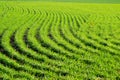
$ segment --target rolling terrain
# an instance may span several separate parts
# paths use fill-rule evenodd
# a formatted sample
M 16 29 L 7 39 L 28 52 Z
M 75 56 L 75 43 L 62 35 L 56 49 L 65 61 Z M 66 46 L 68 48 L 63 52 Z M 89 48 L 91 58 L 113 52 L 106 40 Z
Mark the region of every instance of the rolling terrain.
M 93 4 L 85 3 L 74 3 L 70 2 L 66 3 L 62 2 L 26 2 L 18 1 L 20 2 L 12 1 L 10 2 L 2 1 L 0 3 L 0 80 L 120 80 L 120 4 L 103 4 L 91 3 Z

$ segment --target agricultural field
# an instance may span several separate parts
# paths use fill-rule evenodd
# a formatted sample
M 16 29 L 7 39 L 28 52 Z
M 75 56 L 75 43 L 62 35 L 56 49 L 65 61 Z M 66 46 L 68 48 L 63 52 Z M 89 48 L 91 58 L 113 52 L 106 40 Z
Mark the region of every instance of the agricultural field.
M 95 3 L 61 2 L 44 2 L 36 1 L 38 2 L 32 1 L 0 1 L 0 80 L 120 80 L 120 4 Z

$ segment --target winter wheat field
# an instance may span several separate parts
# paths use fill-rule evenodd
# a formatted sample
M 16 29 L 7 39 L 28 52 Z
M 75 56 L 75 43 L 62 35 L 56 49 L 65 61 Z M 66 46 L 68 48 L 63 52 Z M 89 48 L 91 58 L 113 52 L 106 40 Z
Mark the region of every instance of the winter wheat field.
M 92 3 L 70 2 L 54 2 L 48 1 L 50 2 L 40 1 L 0 1 L 0 80 L 120 80 L 120 4 L 114 3 L 116 4 L 108 3 Z

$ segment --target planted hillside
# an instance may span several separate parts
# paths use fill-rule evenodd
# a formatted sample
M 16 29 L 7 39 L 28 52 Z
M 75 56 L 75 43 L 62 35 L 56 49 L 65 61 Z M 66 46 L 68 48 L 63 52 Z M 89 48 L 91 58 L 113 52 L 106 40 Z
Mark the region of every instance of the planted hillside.
M 14 2 L 16 1 L 9 2 L 1 1 L 0 4 L 0 80 L 120 80 L 120 4 L 100 4 L 77 3 L 51 2 Z

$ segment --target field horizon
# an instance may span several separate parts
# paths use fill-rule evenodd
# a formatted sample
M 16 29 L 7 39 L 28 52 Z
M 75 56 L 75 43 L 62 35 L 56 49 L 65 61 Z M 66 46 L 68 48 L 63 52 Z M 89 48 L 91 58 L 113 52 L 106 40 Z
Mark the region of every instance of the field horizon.
M 120 4 L 120 0 L 73 0 L 75 1 L 71 0 L 0 0 L 1 1 L 37 1 L 50 2 L 71 2 L 84 3 L 109 3 L 107 4 L 112 3 Z

